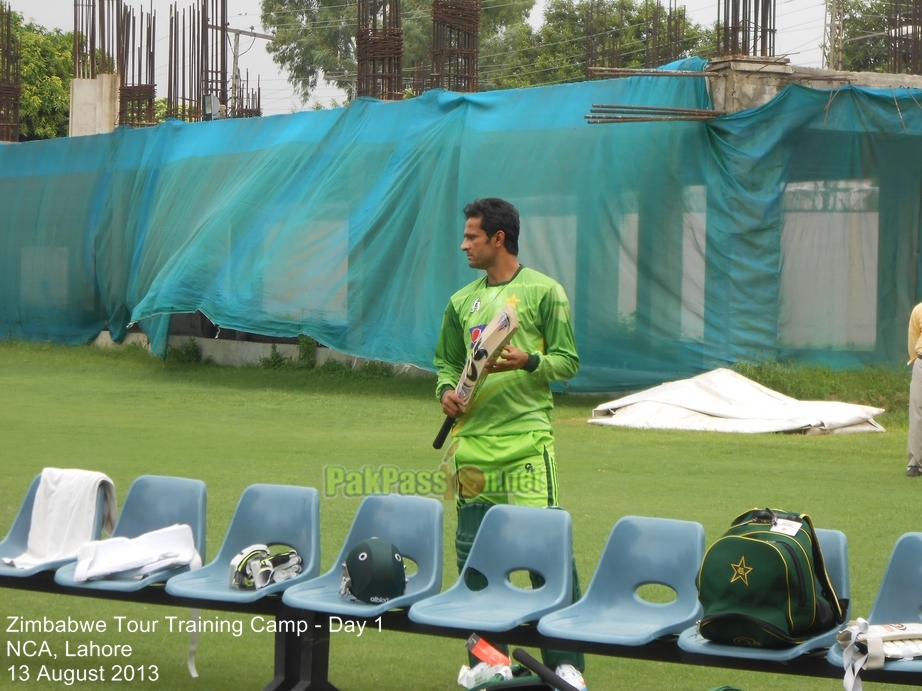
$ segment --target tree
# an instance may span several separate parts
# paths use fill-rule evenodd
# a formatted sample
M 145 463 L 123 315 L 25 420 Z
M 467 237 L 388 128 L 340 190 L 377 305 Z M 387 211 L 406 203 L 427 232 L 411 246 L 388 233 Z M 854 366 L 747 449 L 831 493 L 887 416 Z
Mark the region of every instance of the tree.
M 480 34 L 480 81 L 482 89 L 512 88 L 583 80 L 585 76 L 586 37 L 621 37 L 622 67 L 643 66 L 647 57 L 647 47 L 652 45 L 653 13 L 651 0 L 549 0 L 545 7 L 544 24 L 536 31 L 526 21 L 535 1 L 484 0 L 481 11 Z M 355 39 L 358 0 L 312 0 L 262 0 L 262 20 L 265 27 L 276 29 L 276 38 L 269 48 L 278 64 L 288 69 L 289 79 L 305 102 L 322 77 L 348 90 L 352 83 L 335 76 L 356 74 Z M 402 25 L 404 40 L 403 68 L 408 72 L 416 65 L 430 65 L 432 46 L 431 0 L 403 0 Z M 684 40 L 679 52 L 684 57 L 713 45 L 713 33 L 683 18 Z M 657 29 L 664 44 L 666 12 L 660 12 Z
M 659 33 L 661 47 L 666 47 L 666 13 L 653 14 L 649 0 L 549 0 L 545 6 L 544 23 L 536 32 L 519 28 L 508 31 L 490 43 L 481 43 L 481 82 L 485 88 L 504 88 L 580 81 L 586 78 L 585 64 L 588 40 L 592 38 L 599 49 L 606 45 L 619 53 L 621 67 L 644 67 L 649 58 L 654 64 L 661 63 L 649 52 L 654 49 L 653 28 Z M 705 51 L 714 44 L 712 34 L 682 16 L 683 40 L 674 52 L 683 57 Z
M 842 66 L 844 70 L 857 71 L 888 72 L 889 68 L 888 12 L 890 0 L 838 0 L 844 11 L 843 21 Z
M 73 34 L 45 28 L 33 23 L 23 25 L 22 16 L 13 11 L 12 18 L 13 32 L 19 40 L 21 52 L 21 76 L 20 141 L 47 139 L 68 135 L 70 92 L 70 84 L 73 74 Z
M 357 68 L 355 49 L 358 9 L 357 0 L 262 0 L 262 22 L 264 27 L 275 32 L 276 39 L 268 45 L 268 49 L 276 63 L 288 70 L 289 80 L 305 103 L 322 78 L 351 93 Z M 431 64 L 432 40 L 431 0 L 402 0 L 402 26 L 404 41 L 403 66 L 408 71 L 417 65 Z M 520 32 L 535 0 L 511 2 L 504 0 L 485 0 L 482 5 L 480 30 L 482 43 L 491 41 L 511 28 Z

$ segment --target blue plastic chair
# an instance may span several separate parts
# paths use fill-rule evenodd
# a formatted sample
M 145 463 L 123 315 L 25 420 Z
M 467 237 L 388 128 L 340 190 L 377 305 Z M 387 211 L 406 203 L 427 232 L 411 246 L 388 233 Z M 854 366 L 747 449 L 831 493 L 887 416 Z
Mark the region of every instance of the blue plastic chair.
M 375 617 L 386 611 L 408 606 L 417 601 L 438 593 L 442 583 L 443 511 L 441 503 L 435 499 L 391 494 L 367 496 L 360 505 L 341 551 L 332 568 L 320 577 L 287 589 L 283 596 L 283 603 L 294 608 L 347 616 Z M 342 566 L 348 554 L 357 543 L 373 537 L 390 542 L 405 557 L 416 563 L 418 570 L 409 576 L 404 594 L 385 603 L 370 604 L 341 596 L 339 590 L 343 573 Z
M 544 615 L 569 605 L 572 599 L 572 543 L 570 515 L 562 509 L 499 505 L 488 510 L 478 531 L 464 569 L 475 569 L 486 577 L 487 587 L 473 592 L 467 585 L 464 573 L 448 591 L 416 603 L 410 609 L 408 618 L 417 623 L 481 631 L 508 631 L 524 623 L 537 621 Z M 545 583 L 541 588 L 529 589 L 518 588 L 509 581 L 510 573 L 525 570 L 544 577 Z
M 871 624 L 906 623 L 922 623 L 922 540 L 922 532 L 905 533 L 896 541 L 883 577 L 879 590 L 867 621 Z M 922 672 L 922 660 L 898 660 L 894 659 L 885 661 L 884 669 L 888 671 L 911 672 Z M 843 651 L 839 644 L 831 646 L 826 659 L 841 670 L 843 662 Z
M 0 558 L 14 558 L 21 555 L 27 551 L 33 506 L 41 478 L 40 473 L 34 479 L 25 497 L 17 515 L 7 535 L 0 544 Z M 19 578 L 28 577 L 42 571 L 56 570 L 66 564 L 76 561 L 76 557 L 64 559 L 51 561 L 28 568 L 18 568 L 0 563 L 0 578 L 7 577 L 15 577 Z M 92 534 L 94 539 L 100 539 L 106 514 L 106 493 L 105 488 L 100 486 L 97 497 L 96 515 Z
M 143 534 L 177 524 L 188 524 L 192 529 L 195 546 L 201 558 L 205 557 L 206 509 L 206 488 L 204 483 L 198 480 L 174 477 L 146 475 L 137 478 L 130 487 L 111 537 L 135 538 Z M 137 580 L 102 579 L 78 582 L 74 580 L 75 563 L 60 568 L 55 574 L 55 582 L 63 586 L 99 590 L 129 592 L 139 590 L 153 583 L 164 582 L 171 577 L 189 570 L 187 566 L 151 574 Z
M 765 649 L 730 646 L 713 643 L 699 636 L 695 627 L 689 628 L 680 635 L 678 645 L 687 652 L 738 658 L 768 660 L 781 662 L 790 660 L 810 651 L 837 645 L 836 635 L 842 626 L 838 625 L 831 629 L 791 648 L 777 649 Z M 840 531 L 817 528 L 816 534 L 821 546 L 828 575 L 839 599 L 850 599 L 850 584 L 848 572 L 848 550 L 846 536 Z M 846 621 L 850 613 L 846 612 Z
M 541 618 L 537 629 L 544 635 L 566 639 L 622 645 L 643 645 L 663 636 L 679 633 L 700 618 L 701 608 L 697 598 L 696 575 L 704 554 L 706 536 L 700 523 L 668 519 L 628 516 L 620 519 L 613 527 L 592 580 L 584 596 L 577 603 Z M 637 595 L 637 589 L 650 583 L 671 587 L 676 592 L 676 599 L 666 604 L 648 602 Z
M 209 564 L 201 569 L 174 576 L 166 583 L 166 593 L 176 596 L 228 602 L 244 603 L 251 602 L 317 576 L 320 568 L 319 511 L 319 493 L 313 488 L 281 485 L 258 484 L 248 487 L 242 494 L 217 557 Z M 242 550 L 253 544 L 270 544 L 274 543 L 286 544 L 294 548 L 302 559 L 301 572 L 294 578 L 278 583 L 272 583 L 261 589 L 236 589 L 229 582 L 231 560 Z

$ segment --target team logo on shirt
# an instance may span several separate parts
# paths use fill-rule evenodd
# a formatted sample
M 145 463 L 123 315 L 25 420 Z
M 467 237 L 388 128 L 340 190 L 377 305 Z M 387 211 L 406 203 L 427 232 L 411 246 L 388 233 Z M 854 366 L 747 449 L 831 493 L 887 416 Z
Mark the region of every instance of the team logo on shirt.
M 487 325 L 488 324 L 482 324 L 470 328 L 470 347 L 473 347 L 478 341 Z
M 480 310 L 481 304 L 480 297 L 476 298 L 470 310 L 470 313 L 474 313 Z

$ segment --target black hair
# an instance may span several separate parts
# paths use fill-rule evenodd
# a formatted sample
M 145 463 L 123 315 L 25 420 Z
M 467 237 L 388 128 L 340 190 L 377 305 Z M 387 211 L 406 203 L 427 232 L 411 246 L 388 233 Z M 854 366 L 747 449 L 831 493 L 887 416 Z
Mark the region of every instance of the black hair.
M 520 224 L 518 211 L 511 203 L 498 198 L 477 199 L 465 206 L 463 212 L 466 219 L 479 218 L 481 227 L 486 233 L 489 239 L 499 230 L 503 230 L 505 235 L 504 246 L 510 254 L 517 255 Z

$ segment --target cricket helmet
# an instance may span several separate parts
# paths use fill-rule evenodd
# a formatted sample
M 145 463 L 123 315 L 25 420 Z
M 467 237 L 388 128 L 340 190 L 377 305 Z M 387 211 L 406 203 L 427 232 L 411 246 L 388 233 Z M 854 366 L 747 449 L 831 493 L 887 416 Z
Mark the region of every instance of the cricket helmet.
M 377 537 L 359 542 L 351 549 L 342 565 L 343 575 L 340 593 L 343 597 L 350 595 L 361 601 L 372 604 L 380 604 L 402 595 L 405 591 L 407 579 L 403 558 L 394 545 Z

